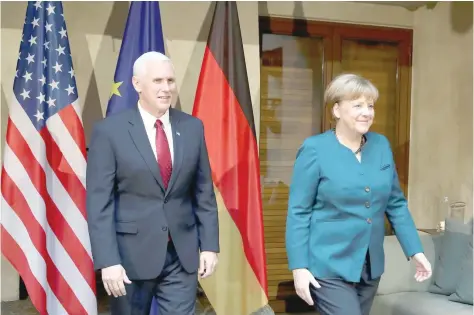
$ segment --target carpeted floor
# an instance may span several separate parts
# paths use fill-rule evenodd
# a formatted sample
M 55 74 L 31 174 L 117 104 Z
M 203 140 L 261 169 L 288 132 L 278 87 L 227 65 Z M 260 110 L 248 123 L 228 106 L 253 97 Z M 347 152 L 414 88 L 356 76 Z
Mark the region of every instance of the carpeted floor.
M 1 302 L 1 315 L 39 315 L 38 311 L 34 308 L 30 300 L 26 299 L 27 300 L 22 300 L 7 302 Z M 102 300 L 101 302 L 99 299 L 99 305 L 98 309 L 99 311 L 99 315 L 109 315 L 108 309 L 108 305 L 107 301 Z
M 8 302 L 1 302 L 1 315 L 37 315 L 39 314 L 33 306 L 30 300 L 29 299 L 25 300 Z M 99 302 L 99 315 L 109 315 L 108 306 L 106 302 Z M 208 310 L 199 306 L 196 309 L 196 315 L 210 315 Z
M 26 298 L 26 300 L 13 301 L 9 302 L 1 302 L 1 315 L 37 315 L 39 314 L 33 306 L 30 300 Z M 215 315 L 213 310 L 204 294 L 198 294 L 198 298 L 196 302 L 196 315 Z M 109 299 L 102 287 L 98 287 L 98 307 L 99 315 L 110 315 L 108 301 Z M 296 313 L 278 313 L 274 315 L 314 315 L 317 313 L 311 312 L 310 313 L 304 312 L 300 312 Z M 57 314 L 50 314 L 53 315 L 59 315 Z M 232 315 L 230 312 L 228 315 Z
M 38 314 L 38 313 L 32 305 L 29 300 L 27 300 L 23 301 L 1 302 L 1 314 L 16 315 L 34 315 Z
M 26 298 L 26 300 L 13 301 L 9 302 L 1 302 L 1 315 L 39 315 L 38 311 L 34 308 L 30 300 Z M 105 292 L 99 286 L 98 303 L 98 307 L 99 315 L 109 315 L 109 299 Z M 206 301 L 208 300 L 201 296 L 196 303 L 196 315 L 215 315 L 208 303 Z M 57 314 L 50 314 L 53 315 L 59 315 Z
M 1 305 L 1 315 L 37 315 L 39 314 L 36 310 L 31 304 L 30 300 L 20 300 L 22 301 L 2 302 Z M 204 307 L 197 305 L 196 310 L 196 315 L 211 315 L 215 313 Z M 107 303 L 103 301 L 99 301 L 99 315 L 109 315 Z M 313 315 L 317 313 L 291 313 L 297 315 Z M 278 315 L 292 315 L 285 313 L 278 313 Z M 50 315 L 56 315 L 55 313 Z M 228 314 L 231 315 L 231 313 Z

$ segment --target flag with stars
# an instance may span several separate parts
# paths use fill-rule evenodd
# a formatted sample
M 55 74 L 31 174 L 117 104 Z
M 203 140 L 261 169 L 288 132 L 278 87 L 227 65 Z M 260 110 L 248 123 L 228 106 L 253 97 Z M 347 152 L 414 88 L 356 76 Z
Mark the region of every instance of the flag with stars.
M 1 237 L 2 253 L 16 269 L 24 281 L 31 301 L 40 314 L 97 314 L 95 279 L 85 210 L 86 190 L 85 184 L 86 156 L 84 133 L 72 60 L 67 30 L 61 2 L 28 2 L 13 87 L 13 96 L 10 105 L 1 181 Z
M 114 114 L 124 109 L 132 108 L 137 106 L 138 99 L 138 95 L 132 84 L 133 69 L 133 65 L 136 59 L 141 55 L 149 51 L 156 51 L 165 53 L 159 4 L 159 1 L 133 1 L 130 6 L 120 51 L 109 101 L 107 108 L 106 115 Z

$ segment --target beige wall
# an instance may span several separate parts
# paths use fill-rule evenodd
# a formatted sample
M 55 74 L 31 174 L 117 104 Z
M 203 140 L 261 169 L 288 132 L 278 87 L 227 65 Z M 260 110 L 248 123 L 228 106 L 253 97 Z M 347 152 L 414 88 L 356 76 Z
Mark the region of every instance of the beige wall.
M 473 31 L 472 27 L 473 9 L 472 2 L 441 2 L 432 10 L 421 8 L 414 12 L 413 74 L 409 186 L 409 201 L 414 218 L 419 227 L 433 227 L 441 219 L 437 210 L 445 196 L 451 201 L 463 201 L 467 203 L 466 217 L 472 217 L 473 197 Z
M 238 4 L 257 132 L 259 128 L 259 54 L 258 15 L 293 17 L 303 17 L 308 19 L 411 28 L 415 28 L 413 83 L 412 126 L 412 137 L 410 163 L 409 196 L 411 210 L 419 227 L 431 227 L 435 225 L 438 201 L 445 195 L 453 199 L 462 198 L 472 206 L 472 14 L 468 32 L 463 33 L 452 29 L 451 3 L 441 3 L 432 11 L 421 9 L 414 13 L 402 8 L 371 4 L 335 2 L 288 2 L 242 2 Z M 94 121 L 101 118 L 105 112 L 128 9 L 128 2 L 64 2 L 64 8 L 79 94 L 84 110 L 83 116 L 87 139 Z M 161 2 L 161 11 L 167 51 L 175 63 L 180 94 L 181 109 L 191 113 L 198 76 L 212 13 L 210 2 Z M 7 114 L 6 100 L 10 98 L 26 4 L 22 2 L 3 2 L 1 16 L 1 62 L 2 110 L 1 115 L 2 145 L 3 149 Z M 18 295 L 18 279 L 10 265 L 2 259 L 2 300 L 16 299 Z M 442 58 L 445 54 L 452 59 Z

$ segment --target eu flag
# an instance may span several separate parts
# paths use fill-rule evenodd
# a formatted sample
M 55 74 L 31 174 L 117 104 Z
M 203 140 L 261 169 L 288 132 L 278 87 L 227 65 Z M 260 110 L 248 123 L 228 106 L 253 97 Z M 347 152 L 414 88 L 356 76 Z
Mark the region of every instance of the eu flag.
M 164 40 L 163 36 L 159 5 L 159 1 L 132 1 L 130 7 L 123 38 L 115 73 L 114 80 L 106 113 L 107 116 L 118 112 L 124 109 L 132 108 L 136 106 L 138 101 L 138 94 L 134 89 L 132 84 L 133 66 L 136 59 L 144 53 L 151 51 L 157 51 L 165 54 Z
M 122 110 L 137 107 L 138 95 L 132 84 L 133 69 L 133 65 L 136 59 L 143 54 L 150 51 L 157 51 L 165 54 L 164 42 L 159 5 L 159 1 L 132 1 L 130 7 L 118 60 L 115 73 L 114 80 L 106 113 L 106 117 Z M 154 298 L 150 311 L 150 315 L 158 315 L 157 301 Z

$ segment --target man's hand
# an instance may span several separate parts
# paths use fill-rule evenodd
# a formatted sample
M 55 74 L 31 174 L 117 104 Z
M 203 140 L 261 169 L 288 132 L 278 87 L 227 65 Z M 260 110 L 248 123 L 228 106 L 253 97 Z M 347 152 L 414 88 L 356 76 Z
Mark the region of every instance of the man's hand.
M 211 275 L 214 271 L 217 265 L 218 261 L 217 254 L 213 252 L 206 251 L 202 251 L 200 255 L 200 263 L 199 270 L 198 272 L 201 277 L 201 278 L 205 278 Z
M 101 270 L 102 275 L 102 279 L 104 287 L 110 297 L 111 293 L 114 297 L 123 296 L 127 294 L 125 288 L 124 283 L 131 284 L 131 282 L 128 278 L 126 274 L 125 269 L 120 265 L 116 265 L 104 268 Z
M 428 279 L 432 276 L 432 270 L 430 262 L 427 260 L 426 256 L 422 253 L 418 253 L 413 256 L 416 266 L 416 272 L 414 278 L 415 276 L 416 281 L 421 282 L 422 282 Z
M 302 299 L 309 305 L 313 305 L 314 303 L 310 293 L 310 283 L 314 285 L 317 288 L 321 288 L 320 284 L 316 280 L 309 270 L 304 268 L 300 268 L 302 269 L 297 269 L 293 270 L 294 283 L 296 292 L 298 296 Z

